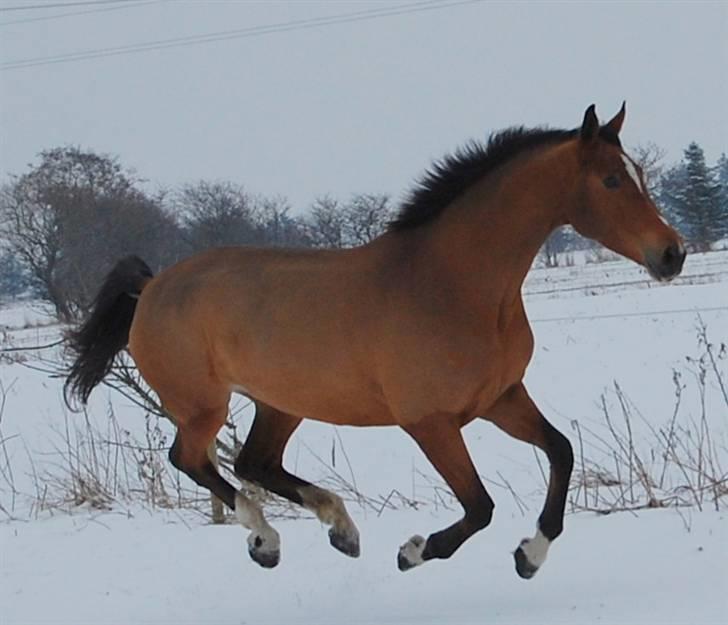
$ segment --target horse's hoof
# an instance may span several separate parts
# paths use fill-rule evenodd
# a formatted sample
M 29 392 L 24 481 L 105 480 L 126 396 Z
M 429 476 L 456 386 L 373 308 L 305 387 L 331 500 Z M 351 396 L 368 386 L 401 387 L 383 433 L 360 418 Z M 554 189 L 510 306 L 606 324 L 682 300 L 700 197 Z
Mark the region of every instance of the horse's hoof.
M 251 559 L 264 568 L 273 568 L 280 562 L 280 543 L 278 534 L 271 527 L 271 532 L 263 533 L 251 533 L 248 538 L 248 551 Z
M 358 531 L 338 532 L 333 527 L 329 529 L 329 536 L 330 544 L 336 549 L 346 555 L 353 558 L 358 558 L 360 555 L 360 545 Z
M 266 552 L 256 551 L 252 549 L 249 549 L 249 555 L 254 561 L 264 568 L 274 568 L 279 563 L 280 557 L 280 551 L 270 552 Z
M 544 536 L 539 530 L 534 538 L 524 538 L 514 553 L 515 564 L 518 575 L 524 579 L 531 579 L 539 569 L 546 559 L 551 541 Z
M 422 564 L 424 560 L 422 555 L 427 541 L 422 536 L 416 535 L 411 538 L 403 545 L 399 549 L 397 561 L 399 570 L 406 571 L 417 566 Z
M 520 545 L 514 553 L 516 571 L 519 576 L 524 579 L 529 579 L 533 577 L 538 570 L 538 567 L 532 564 L 528 559 Z

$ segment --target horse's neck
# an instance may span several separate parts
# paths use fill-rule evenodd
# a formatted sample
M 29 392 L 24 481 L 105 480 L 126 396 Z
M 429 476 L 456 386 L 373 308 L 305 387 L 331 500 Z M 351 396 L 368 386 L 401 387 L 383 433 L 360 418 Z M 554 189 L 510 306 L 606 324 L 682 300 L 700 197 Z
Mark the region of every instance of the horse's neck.
M 525 159 L 494 174 L 475 185 L 452 206 L 433 224 L 431 237 L 432 252 L 440 257 L 447 268 L 448 280 L 459 285 L 466 292 L 472 293 L 475 302 L 511 301 L 519 297 L 523 281 L 538 251 L 552 230 L 563 222 L 562 216 L 568 197 L 567 189 L 559 181 L 565 178 L 548 172 L 549 163 L 541 157 L 529 161 Z

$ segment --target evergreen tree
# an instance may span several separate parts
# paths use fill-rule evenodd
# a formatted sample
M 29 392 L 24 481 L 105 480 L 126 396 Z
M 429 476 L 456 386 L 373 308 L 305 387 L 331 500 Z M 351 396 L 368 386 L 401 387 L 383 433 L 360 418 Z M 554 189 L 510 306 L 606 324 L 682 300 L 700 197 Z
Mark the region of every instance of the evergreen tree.
M 684 162 L 681 162 L 669 168 L 661 177 L 658 195 L 660 208 L 665 218 L 686 238 L 688 231 L 688 227 L 684 222 L 684 212 L 682 209 L 685 204 L 685 190 L 687 186 L 687 170 Z
M 715 178 L 714 174 L 706 164 L 703 149 L 693 141 L 685 151 L 683 162 L 669 170 L 663 178 L 661 198 L 668 208 L 667 212 L 683 235 L 697 250 L 708 250 L 711 244 L 728 234 L 728 222 L 725 213 L 721 211 L 720 187 Z
M 723 236 L 727 236 L 726 232 L 728 221 L 728 157 L 724 152 L 718 160 L 714 169 L 714 173 L 716 181 L 719 186 L 720 217 L 724 225 L 723 232 Z

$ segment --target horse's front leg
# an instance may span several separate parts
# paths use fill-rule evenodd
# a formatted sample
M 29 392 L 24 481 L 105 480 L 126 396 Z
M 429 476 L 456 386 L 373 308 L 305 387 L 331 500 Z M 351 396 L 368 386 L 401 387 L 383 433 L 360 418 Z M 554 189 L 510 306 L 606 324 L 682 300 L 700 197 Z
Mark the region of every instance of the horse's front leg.
M 465 540 L 490 523 L 494 507 L 494 503 L 482 484 L 470 457 L 461 434 L 459 422 L 450 416 L 427 418 L 414 425 L 403 427 L 411 435 L 457 497 L 464 509 L 465 515 L 461 520 L 441 531 L 432 534 L 425 540 L 421 535 L 414 536 L 400 548 L 398 556 L 398 566 L 400 570 L 407 570 L 433 558 L 449 558 Z
M 564 511 L 573 463 L 573 454 L 570 442 L 546 420 L 529 396 L 523 384 L 519 383 L 504 393 L 484 417 L 515 438 L 537 446 L 546 453 L 550 463 L 550 476 L 547 495 L 544 507 L 538 520 L 538 530 L 534 538 L 522 540 L 514 554 L 517 573 L 523 578 L 528 579 L 533 576 L 545 560 L 550 543 L 562 533 Z

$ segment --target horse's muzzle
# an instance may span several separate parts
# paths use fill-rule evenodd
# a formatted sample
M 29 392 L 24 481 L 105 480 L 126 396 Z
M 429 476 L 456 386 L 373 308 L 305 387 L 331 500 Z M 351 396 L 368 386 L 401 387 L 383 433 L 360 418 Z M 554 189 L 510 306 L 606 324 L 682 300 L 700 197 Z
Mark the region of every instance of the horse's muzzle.
M 661 250 L 657 250 L 648 252 L 645 257 L 645 265 L 651 275 L 656 279 L 660 281 L 669 281 L 678 275 L 682 269 L 686 255 L 686 251 L 682 243 L 678 242 L 670 244 Z

